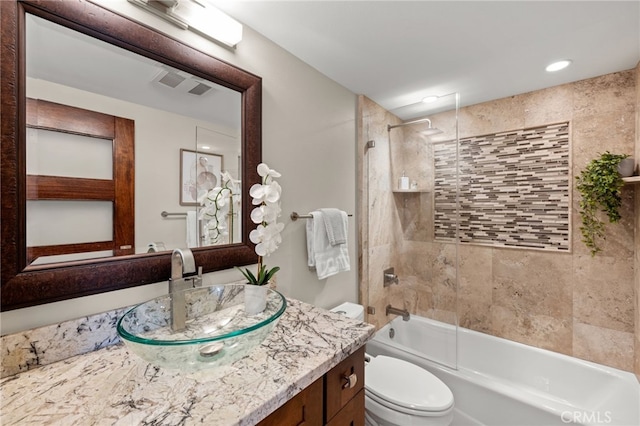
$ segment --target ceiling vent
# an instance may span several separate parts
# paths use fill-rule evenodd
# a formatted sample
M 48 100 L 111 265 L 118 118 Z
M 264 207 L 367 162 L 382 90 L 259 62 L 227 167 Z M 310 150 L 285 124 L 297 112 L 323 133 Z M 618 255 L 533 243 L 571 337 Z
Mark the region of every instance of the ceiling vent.
M 152 82 L 161 84 L 166 88 L 175 89 L 181 93 L 188 93 L 193 95 L 200 96 L 210 91 L 213 87 L 209 82 L 203 81 L 188 74 L 166 67 L 162 67 L 152 80 Z
M 173 71 L 163 69 L 154 79 L 153 81 L 155 81 L 171 88 L 175 88 L 187 78 Z
M 197 82 L 196 86 L 195 86 L 190 90 L 187 92 L 198 96 L 202 95 L 211 89 L 211 86 L 209 86 L 203 83 L 199 82 Z

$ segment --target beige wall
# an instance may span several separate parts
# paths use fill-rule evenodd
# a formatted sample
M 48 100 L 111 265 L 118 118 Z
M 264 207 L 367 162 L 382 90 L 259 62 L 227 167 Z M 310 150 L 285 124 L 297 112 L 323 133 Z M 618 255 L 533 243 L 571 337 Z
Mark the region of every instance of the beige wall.
M 355 152 L 354 147 L 357 99 L 355 95 L 249 28 L 245 27 L 244 40 L 233 50 L 219 46 L 193 33 L 181 30 L 143 11 L 124 0 L 96 0 L 95 2 L 141 21 L 214 56 L 262 77 L 263 81 L 263 160 L 284 175 L 278 180 L 283 189 L 281 218 L 286 227 L 283 233 L 283 244 L 267 261 L 267 265 L 279 265 L 282 269 L 277 275 L 278 289 L 288 296 L 326 308 L 332 307 L 344 301 L 357 301 L 357 251 L 356 228 L 358 219 L 356 212 Z M 289 215 L 293 210 L 303 213 L 322 207 L 335 207 L 355 215 L 350 219 L 349 248 L 352 270 L 321 281 L 307 268 L 305 221 L 290 222 Z M 1 313 L 2 335 L 141 302 L 167 292 L 167 282 Z M 234 269 L 206 275 L 206 284 L 223 283 L 241 279 L 241 274 Z
M 417 231 L 427 226 L 431 218 L 419 209 L 430 208 L 430 196 L 422 194 L 391 194 L 386 185 L 393 185 L 401 167 L 420 177 L 418 165 L 431 165 L 427 148 L 417 149 L 410 133 L 405 130 L 403 139 L 393 133 L 390 147 L 384 129 L 393 118 L 368 99 L 361 98 L 363 125 L 376 140 L 376 148 L 362 156 L 362 162 L 370 164 L 368 180 L 363 170 L 363 183 L 368 185 L 369 231 L 363 230 L 363 240 L 369 245 L 362 275 L 369 274 L 369 289 L 361 291 L 377 312 L 368 318 L 379 326 L 387 321 L 383 309 L 387 301 L 421 315 L 452 322 L 457 314 L 460 326 L 627 370 L 634 370 L 634 330 L 637 326 L 637 310 L 634 305 L 634 257 L 638 251 L 634 228 L 638 210 L 634 210 L 634 189 L 630 185 L 623 190 L 622 222 L 607 227 L 607 239 L 600 254 L 593 258 L 580 240 L 580 219 L 577 211 L 578 195 L 573 190 L 572 229 L 573 248 L 571 253 L 447 244 L 433 241 L 432 234 Z M 572 173 L 575 177 L 590 160 L 605 151 L 633 154 L 636 147 L 636 69 L 463 108 L 459 114 L 459 133 L 463 137 L 530 127 L 567 120 L 571 122 Z M 400 286 L 382 288 L 382 268 L 394 265 L 402 282 Z M 455 121 L 452 113 L 431 116 L 436 127 L 451 131 Z M 394 151 L 400 145 L 404 152 Z

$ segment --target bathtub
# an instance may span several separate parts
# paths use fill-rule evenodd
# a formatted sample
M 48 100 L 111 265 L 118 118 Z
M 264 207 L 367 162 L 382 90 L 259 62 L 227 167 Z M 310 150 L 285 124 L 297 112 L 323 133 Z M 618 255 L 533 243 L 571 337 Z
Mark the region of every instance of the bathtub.
M 547 426 L 573 424 L 584 425 L 640 426 L 640 386 L 634 374 L 458 327 L 456 340 L 456 327 L 413 315 L 406 323 L 399 316 L 377 332 L 373 339 L 366 344 L 366 351 L 370 356 L 385 355 L 400 358 L 423 367 L 441 379 L 453 391 L 455 402 L 455 413 L 453 426 L 470 425 L 504 426 Z

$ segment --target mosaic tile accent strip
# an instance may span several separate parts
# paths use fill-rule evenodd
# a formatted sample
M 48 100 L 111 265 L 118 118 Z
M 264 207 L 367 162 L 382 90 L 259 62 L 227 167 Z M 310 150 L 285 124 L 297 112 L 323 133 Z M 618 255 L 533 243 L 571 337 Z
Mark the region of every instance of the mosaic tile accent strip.
M 532 128 L 498 133 L 461 139 L 459 151 L 460 189 L 459 197 L 460 209 L 460 242 L 559 251 L 570 251 L 569 215 L 570 207 L 569 122 L 564 122 Z M 455 140 L 434 144 L 434 231 L 436 240 L 453 241 L 456 235 L 456 151 Z

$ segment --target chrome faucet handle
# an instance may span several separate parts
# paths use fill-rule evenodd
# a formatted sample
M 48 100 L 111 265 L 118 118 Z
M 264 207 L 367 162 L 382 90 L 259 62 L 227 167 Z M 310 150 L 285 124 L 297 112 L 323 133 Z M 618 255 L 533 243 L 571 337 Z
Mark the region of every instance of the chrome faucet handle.
M 198 274 L 188 278 L 192 281 L 192 287 L 201 287 L 203 282 L 202 274 L 203 268 L 202 270 L 202 266 L 198 266 Z
M 393 274 L 384 274 L 385 281 L 391 281 L 395 283 L 398 283 L 399 279 L 397 275 Z
M 399 284 L 399 279 L 397 275 L 396 275 L 393 267 L 386 269 L 383 272 L 383 287 L 387 287 L 393 284 Z
M 196 274 L 173 280 L 174 284 L 174 288 L 181 290 L 192 288 L 201 287 L 203 282 L 202 273 L 202 267 L 198 267 L 198 275 L 194 275 Z M 170 278 L 169 282 L 171 283 L 172 281 Z

